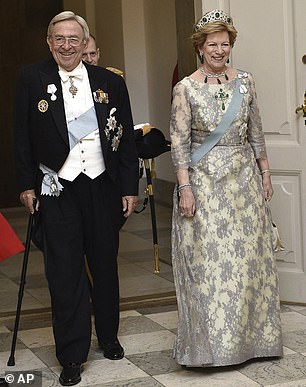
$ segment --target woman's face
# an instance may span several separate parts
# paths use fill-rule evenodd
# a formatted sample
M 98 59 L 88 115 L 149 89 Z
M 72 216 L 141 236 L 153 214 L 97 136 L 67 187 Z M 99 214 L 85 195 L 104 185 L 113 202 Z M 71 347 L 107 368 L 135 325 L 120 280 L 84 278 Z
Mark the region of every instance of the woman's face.
M 225 70 L 226 63 L 229 57 L 231 49 L 229 38 L 229 35 L 227 31 L 222 31 L 213 33 L 207 35 L 207 38 L 204 44 L 200 47 L 199 51 L 203 53 L 204 62 L 204 66 L 207 72 L 215 73 L 219 73 Z

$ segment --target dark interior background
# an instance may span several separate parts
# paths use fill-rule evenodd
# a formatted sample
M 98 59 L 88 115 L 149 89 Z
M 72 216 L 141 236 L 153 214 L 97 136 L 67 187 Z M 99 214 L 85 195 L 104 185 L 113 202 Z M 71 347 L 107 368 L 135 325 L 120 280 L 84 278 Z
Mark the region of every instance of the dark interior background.
M 17 77 L 20 69 L 23 65 L 37 61 L 44 60 L 51 57 L 46 41 L 47 26 L 52 18 L 58 13 L 64 10 L 64 0 L 0 0 L 0 13 L 1 17 L 0 30 L 0 132 L 0 208 L 20 206 L 14 160 L 13 133 L 13 110 Z M 194 7 L 193 0 L 175 0 L 176 25 L 178 60 L 178 79 L 181 79 L 195 70 L 197 66 L 196 58 L 189 38 L 194 21 Z M 83 1 L 65 0 L 65 6 L 86 18 L 86 13 Z M 105 9 L 111 14 L 115 5 L 107 0 L 96 0 L 95 7 L 101 11 Z M 100 37 L 100 47 L 103 47 L 103 39 L 108 39 L 113 35 L 109 32 Z M 100 14 L 94 16 L 100 21 Z M 116 22 L 111 23 L 116 27 Z M 118 15 L 114 14 L 115 20 Z
M 62 0 L 0 0 L 0 13 L 1 17 L 0 30 L 0 72 L 1 76 L 0 81 L 0 157 L 1 161 L 0 176 L 0 208 L 16 206 L 20 206 L 15 170 L 13 149 L 13 105 L 15 96 L 16 80 L 21 66 L 25 64 L 46 59 L 50 57 L 50 52 L 46 43 L 46 35 L 47 27 L 52 17 L 63 10 Z

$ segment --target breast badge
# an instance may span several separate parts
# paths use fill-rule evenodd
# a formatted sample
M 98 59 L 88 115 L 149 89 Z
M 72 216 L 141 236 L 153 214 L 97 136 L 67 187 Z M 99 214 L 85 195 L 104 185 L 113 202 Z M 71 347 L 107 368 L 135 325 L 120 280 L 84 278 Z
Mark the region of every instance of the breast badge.
M 108 104 L 109 102 L 109 100 L 108 93 L 106 93 L 100 89 L 99 89 L 94 92 L 93 91 L 93 95 L 95 102 L 99 103 L 103 103 Z
M 55 101 L 57 99 L 57 95 L 56 97 L 55 93 L 57 90 L 56 86 L 53 84 L 49 84 L 47 87 L 47 93 L 51 94 L 50 100 L 51 99 L 53 101 Z
M 38 103 L 38 110 L 43 113 L 47 111 L 48 109 L 48 102 L 45 100 L 40 100 Z

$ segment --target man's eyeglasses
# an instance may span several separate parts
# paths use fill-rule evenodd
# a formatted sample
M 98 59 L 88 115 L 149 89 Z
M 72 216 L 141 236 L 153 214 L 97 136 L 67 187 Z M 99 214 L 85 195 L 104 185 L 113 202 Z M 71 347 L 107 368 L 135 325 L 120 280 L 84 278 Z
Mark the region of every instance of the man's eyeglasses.
M 64 45 L 66 42 L 67 41 L 69 45 L 74 47 L 78 46 L 84 41 L 78 38 L 72 37 L 67 37 L 69 38 L 62 36 L 55 36 L 57 37 L 53 37 L 52 39 L 54 43 L 54 45 L 59 46 Z

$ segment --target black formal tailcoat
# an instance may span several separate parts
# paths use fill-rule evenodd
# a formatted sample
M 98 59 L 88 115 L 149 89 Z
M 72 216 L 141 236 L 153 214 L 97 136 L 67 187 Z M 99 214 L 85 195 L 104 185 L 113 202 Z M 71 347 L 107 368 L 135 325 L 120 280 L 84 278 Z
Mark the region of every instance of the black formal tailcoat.
M 58 172 L 64 163 L 69 153 L 69 143 L 62 91 L 61 82 L 58 72 L 58 64 L 52 59 L 47 61 L 26 66 L 22 69 L 17 85 L 14 119 L 16 153 L 16 162 L 17 174 L 21 191 L 35 188 L 37 171 L 40 163 Z M 121 196 L 138 194 L 138 158 L 135 143 L 132 117 L 128 93 L 123 78 L 101 67 L 84 64 L 87 69 L 92 93 L 101 90 L 108 95 L 108 102 L 94 102 L 99 128 L 102 150 L 107 173 L 113 182 L 119 185 Z M 117 151 L 112 146 L 112 138 L 107 139 L 105 129 L 111 108 L 116 108 L 115 116 L 118 126 L 122 124 L 123 132 Z M 51 93 L 47 93 L 48 85 L 56 85 L 56 100 L 51 100 Z

